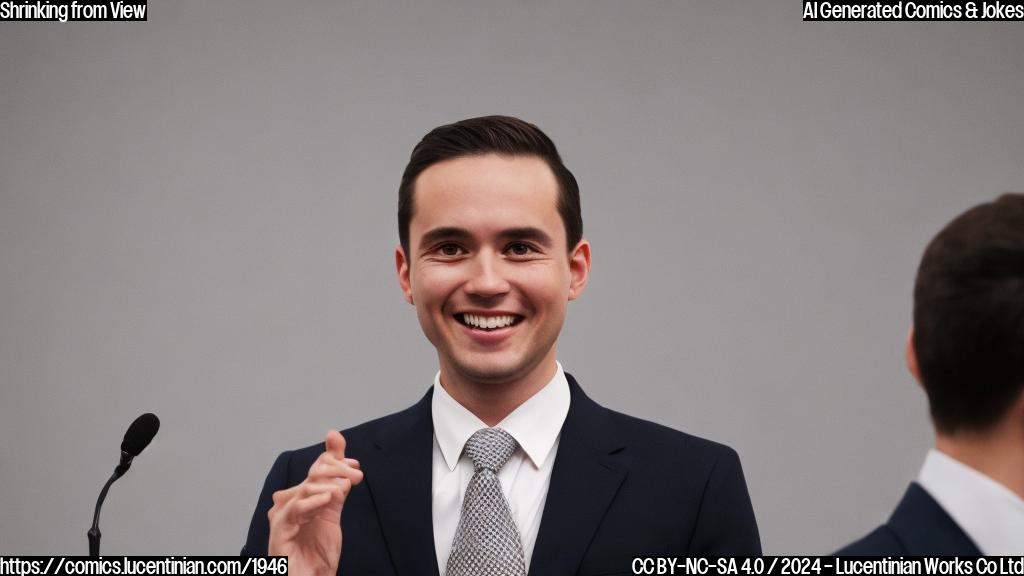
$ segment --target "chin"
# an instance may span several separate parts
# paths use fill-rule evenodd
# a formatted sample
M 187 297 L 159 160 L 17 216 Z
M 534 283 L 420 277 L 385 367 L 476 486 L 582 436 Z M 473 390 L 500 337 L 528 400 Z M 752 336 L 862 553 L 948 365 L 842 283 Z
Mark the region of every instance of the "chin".
M 490 369 L 466 368 L 461 372 L 472 381 L 492 385 L 499 385 L 508 383 L 516 380 L 521 377 L 522 372 L 517 370 L 507 369 Z
M 515 362 L 503 362 L 495 360 L 478 360 L 474 362 L 464 362 L 456 363 L 457 370 L 465 377 L 475 382 L 498 385 L 514 381 L 523 377 L 529 372 L 528 367 L 521 363 Z

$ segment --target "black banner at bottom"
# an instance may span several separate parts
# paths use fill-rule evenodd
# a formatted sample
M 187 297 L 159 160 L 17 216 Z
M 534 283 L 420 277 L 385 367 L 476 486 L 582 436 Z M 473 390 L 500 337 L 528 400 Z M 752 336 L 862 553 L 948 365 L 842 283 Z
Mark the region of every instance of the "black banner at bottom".
M 287 557 L 262 557 L 240 558 L 236 556 L 101 556 L 96 558 L 79 556 L 0 556 L 0 576 L 107 576 L 111 575 L 128 576 L 144 575 L 148 576 L 169 575 L 230 576 L 285 576 L 288 572 Z
M 1007 575 L 1024 576 L 1024 556 L 950 557 L 889 556 L 883 557 L 781 556 L 749 557 L 659 557 L 643 556 L 632 559 L 629 574 L 649 576 L 681 575 L 688 576 L 798 576 L 933 575 L 944 576 Z

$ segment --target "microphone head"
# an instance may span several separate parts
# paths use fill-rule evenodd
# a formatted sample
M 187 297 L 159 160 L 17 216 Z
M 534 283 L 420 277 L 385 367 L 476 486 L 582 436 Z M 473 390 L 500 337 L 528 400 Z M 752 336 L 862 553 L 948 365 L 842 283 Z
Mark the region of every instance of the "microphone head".
M 121 450 L 133 457 L 137 455 L 146 448 L 159 430 L 160 424 L 158 417 L 154 414 L 150 413 L 145 413 L 137 418 L 130 426 L 125 434 L 124 438 L 121 445 Z

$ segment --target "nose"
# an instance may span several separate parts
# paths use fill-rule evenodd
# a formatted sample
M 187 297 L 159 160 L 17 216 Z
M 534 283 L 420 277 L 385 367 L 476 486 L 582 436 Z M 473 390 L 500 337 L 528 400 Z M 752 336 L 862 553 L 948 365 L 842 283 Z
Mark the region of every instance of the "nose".
M 476 257 L 469 278 L 464 287 L 468 294 L 486 298 L 490 298 L 508 293 L 510 289 L 510 285 L 504 273 L 504 265 L 499 255 L 486 251 L 481 251 Z

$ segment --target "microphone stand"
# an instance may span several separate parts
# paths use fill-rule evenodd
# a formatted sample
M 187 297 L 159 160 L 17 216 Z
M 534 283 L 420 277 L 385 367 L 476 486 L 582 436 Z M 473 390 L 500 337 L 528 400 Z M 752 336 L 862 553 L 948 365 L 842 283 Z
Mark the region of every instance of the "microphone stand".
M 87 533 L 89 545 L 89 557 L 98 557 L 100 553 L 100 545 L 101 533 L 99 527 L 99 522 L 100 512 L 110 486 L 128 470 L 134 457 L 122 450 L 120 462 L 112 475 L 103 487 L 100 493 L 96 504 L 92 526 Z

